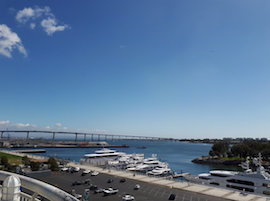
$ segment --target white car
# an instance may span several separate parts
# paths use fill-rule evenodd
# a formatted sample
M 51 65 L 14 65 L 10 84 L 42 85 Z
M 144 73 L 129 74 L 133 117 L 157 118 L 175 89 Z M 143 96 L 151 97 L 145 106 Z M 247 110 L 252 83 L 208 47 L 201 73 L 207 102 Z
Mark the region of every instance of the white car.
M 136 190 L 140 188 L 140 185 L 138 184 L 136 184 L 134 188 Z
M 107 189 L 103 189 L 104 195 L 110 195 L 115 194 L 120 190 L 117 189 L 109 188 Z
M 91 172 L 92 171 L 87 169 L 83 171 L 83 174 L 87 174 Z
M 97 171 L 93 171 L 91 174 L 91 176 L 96 176 L 100 173 Z
M 134 200 L 134 196 L 127 194 L 121 198 L 125 201 L 127 201 Z
M 80 167 L 76 167 L 72 170 L 74 170 L 74 172 L 78 172 L 80 169 Z
M 68 171 L 70 169 L 68 167 L 65 167 L 61 168 L 61 171 Z

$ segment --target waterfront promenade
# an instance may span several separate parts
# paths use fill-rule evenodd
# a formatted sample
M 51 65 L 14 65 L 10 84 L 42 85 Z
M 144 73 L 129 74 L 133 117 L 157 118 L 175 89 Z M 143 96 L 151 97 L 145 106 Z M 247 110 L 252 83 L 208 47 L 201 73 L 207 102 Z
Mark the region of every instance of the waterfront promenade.
M 206 185 L 199 185 L 186 182 L 180 182 L 168 179 L 159 178 L 155 177 L 151 177 L 144 175 L 136 174 L 134 177 L 133 173 L 124 171 L 119 171 L 112 169 L 111 170 L 105 169 L 99 167 L 82 165 L 72 162 L 70 162 L 66 165 L 70 166 L 79 167 L 82 169 L 89 169 L 98 171 L 103 174 L 108 175 L 108 178 L 112 176 L 120 177 L 125 178 L 131 180 L 135 180 L 146 183 L 156 185 L 160 185 L 171 189 L 185 191 L 198 194 L 198 195 L 216 197 L 221 198 L 225 200 L 246 201 L 263 201 L 268 200 L 269 197 L 261 196 L 247 193 L 243 194 L 238 191 L 216 188 Z M 20 153 L 16 153 L 12 151 L 2 150 L 2 151 L 7 153 L 14 154 L 22 156 L 27 155 Z M 41 159 L 45 159 L 43 157 L 32 155 L 27 154 L 29 158 Z

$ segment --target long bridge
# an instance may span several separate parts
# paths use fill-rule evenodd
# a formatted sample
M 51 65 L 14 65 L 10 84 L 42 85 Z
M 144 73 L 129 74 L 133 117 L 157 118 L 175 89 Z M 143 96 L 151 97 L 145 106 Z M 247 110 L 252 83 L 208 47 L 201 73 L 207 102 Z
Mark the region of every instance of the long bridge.
M 59 135 L 75 135 L 75 141 L 78 141 L 78 136 L 83 136 L 83 140 L 86 141 L 88 136 L 90 139 L 88 137 L 88 140 L 94 141 L 94 138 L 100 141 L 102 136 L 105 141 L 109 138 L 112 140 L 122 140 L 126 139 L 139 140 L 174 140 L 170 138 L 151 137 L 143 136 L 124 135 L 112 134 L 91 133 L 73 132 L 59 131 L 55 131 L 27 130 L 0 130 L 1 136 L 1 138 L 4 138 L 4 133 L 18 133 L 16 134 L 22 133 L 26 134 L 26 139 L 29 139 L 29 134 L 32 133 L 48 133 L 53 135 L 52 138 L 53 142 L 55 139 L 56 134 Z

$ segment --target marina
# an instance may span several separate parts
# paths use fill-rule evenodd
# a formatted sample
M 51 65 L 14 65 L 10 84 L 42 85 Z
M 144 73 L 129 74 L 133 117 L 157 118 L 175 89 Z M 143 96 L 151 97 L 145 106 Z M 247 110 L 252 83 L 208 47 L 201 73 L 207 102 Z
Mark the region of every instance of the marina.
M 135 175 L 131 172 L 115 170 L 109 170 L 94 166 L 89 166 L 81 165 L 77 163 L 69 162 L 67 165 L 68 167 L 79 168 L 79 172 L 71 174 L 67 172 L 53 173 L 52 176 L 45 176 L 42 180 L 52 185 L 56 185 L 69 192 L 74 192 L 74 195 L 83 195 L 84 191 L 87 186 L 83 185 L 73 186 L 71 185 L 72 181 L 79 181 L 83 179 L 91 179 L 91 181 L 99 187 L 107 188 L 112 187 L 120 190 L 116 196 L 109 197 L 105 197 L 99 194 L 91 193 L 92 198 L 98 201 L 101 200 L 119 200 L 118 194 L 123 196 L 123 193 L 128 192 L 132 193 L 137 200 L 160 200 L 168 199 L 171 194 L 175 194 L 175 201 L 182 201 L 199 200 L 204 201 L 221 201 L 225 200 L 244 201 L 262 201 L 267 199 L 267 197 L 249 193 L 244 193 L 213 187 L 215 186 L 191 184 L 193 183 L 175 181 L 167 178 L 154 177 L 138 174 Z M 81 172 L 87 169 L 99 172 L 99 175 L 92 177 L 81 177 Z M 33 157 L 37 159 L 44 158 L 36 155 L 28 155 L 28 157 Z M 140 189 L 134 192 L 134 185 L 140 185 Z M 124 178 L 126 181 L 123 186 L 119 181 Z M 108 179 L 116 180 L 114 182 L 107 184 Z M 17 153 L 16 155 L 25 156 L 21 153 Z M 7 153 L 14 153 L 9 151 L 3 151 Z
M 128 144 L 129 148 L 123 147 L 110 148 L 120 152 L 124 152 L 127 154 L 143 154 L 146 159 L 152 157 L 152 154 L 156 154 L 159 161 L 168 163 L 172 171 L 179 173 L 184 172 L 188 172 L 195 175 L 215 169 L 219 169 L 221 166 L 216 166 L 196 164 L 191 162 L 193 159 L 203 155 L 208 155 L 210 148 L 211 150 L 212 145 L 208 144 L 192 143 L 179 142 L 161 141 L 144 141 L 144 145 L 148 147 L 145 149 L 137 149 L 138 146 L 141 146 L 142 142 L 133 140 L 131 141 L 128 140 L 124 141 L 108 141 L 108 143 L 112 145 L 123 144 Z M 50 156 L 55 157 L 62 160 L 68 160 L 73 162 L 80 163 L 80 159 L 86 154 L 94 153 L 98 148 L 90 148 L 82 147 L 74 149 L 66 148 L 54 148 L 48 147 L 43 149 L 45 149 L 47 153 L 40 153 L 34 154 L 39 156 L 50 157 Z M 100 163 L 104 163 L 102 159 L 94 159 Z M 8 149 L 12 150 L 16 151 L 16 149 Z M 232 167 L 225 167 L 229 169 Z
M 242 180 L 238 181 L 231 177 L 227 183 L 221 182 L 226 185 L 217 184 L 217 174 L 223 174 L 220 178 L 226 181 L 226 177 L 231 175 L 235 176 L 237 167 L 225 167 L 197 164 L 190 161 L 204 153 L 208 155 L 211 146 L 203 144 L 195 144 L 180 142 L 145 142 L 148 149 L 142 149 L 138 154 L 138 144 L 142 143 L 139 141 L 126 141 L 124 142 L 130 146 L 127 148 L 103 148 L 99 149 L 93 148 L 76 148 L 76 152 L 71 152 L 70 149 L 64 148 L 45 148 L 46 153 L 33 153 L 34 155 L 41 156 L 52 156 L 64 160 L 66 155 L 75 159 L 69 158 L 65 161 L 69 164 L 71 160 L 77 165 L 100 168 L 106 171 L 118 171 L 128 173 L 128 172 L 132 175 L 144 175 L 148 177 L 161 178 L 178 182 L 183 182 L 188 181 L 191 183 L 222 188 L 227 188 L 243 192 L 268 195 L 268 181 L 259 183 L 248 182 L 244 185 L 236 185 L 237 181 L 243 184 Z M 249 174 L 254 178 L 254 173 L 250 174 L 250 170 L 248 170 Z M 117 140 L 113 142 L 109 144 L 119 143 Z M 194 167 L 196 171 L 192 171 L 192 166 Z M 206 174 L 202 172 L 210 172 L 210 174 Z M 13 151 L 17 152 L 19 150 L 15 149 Z M 207 168 L 208 171 L 202 171 Z M 259 169 L 263 172 L 262 167 Z M 211 176 L 211 172 L 215 177 Z M 224 174 L 228 174 L 225 178 Z M 188 165 L 188 168 L 183 168 Z M 244 174 L 241 174 L 242 179 Z M 264 185 L 264 187 L 258 187 Z M 266 172 L 264 175 L 267 176 Z

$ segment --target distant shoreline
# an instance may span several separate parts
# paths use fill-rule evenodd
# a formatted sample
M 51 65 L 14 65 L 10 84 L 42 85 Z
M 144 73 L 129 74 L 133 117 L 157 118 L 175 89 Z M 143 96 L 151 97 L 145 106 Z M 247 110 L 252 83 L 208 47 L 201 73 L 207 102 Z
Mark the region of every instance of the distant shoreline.
M 210 159 L 210 157 L 201 158 L 203 157 L 199 158 L 196 158 L 192 160 L 192 162 L 198 164 L 215 165 L 233 166 L 239 166 L 239 163 L 240 165 L 242 161 L 240 160 L 221 160 L 216 158 Z

